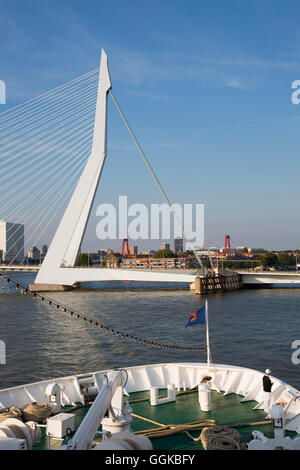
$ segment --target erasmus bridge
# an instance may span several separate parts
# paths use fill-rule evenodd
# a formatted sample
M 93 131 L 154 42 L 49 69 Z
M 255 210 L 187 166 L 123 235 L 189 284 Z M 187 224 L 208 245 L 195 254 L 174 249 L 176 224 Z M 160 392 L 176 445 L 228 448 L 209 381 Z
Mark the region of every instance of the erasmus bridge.
M 76 263 L 107 154 L 107 103 L 109 96 L 117 108 L 143 159 L 164 199 L 171 209 L 171 204 L 155 173 L 134 134 L 113 93 L 106 54 L 102 49 L 100 67 L 84 75 L 0 114 L 0 218 L 19 222 L 10 224 L 6 231 L 6 242 L 10 242 L 11 255 L 9 264 L 0 269 L 35 269 L 31 267 L 22 267 L 22 262 L 17 261 L 24 252 L 24 234 L 20 232 L 20 222 L 25 226 L 26 242 L 33 246 L 42 241 L 55 222 L 58 226 L 43 262 L 39 269 L 32 290 L 63 290 L 83 282 L 123 280 L 129 281 L 193 283 L 197 273 L 165 271 L 161 272 L 137 270 L 77 267 Z M 270 283 L 270 275 L 274 282 L 300 283 L 300 275 L 295 274 L 289 278 L 275 277 L 273 272 L 264 278 L 265 273 L 247 273 L 249 283 Z M 201 267 L 202 261 L 196 256 Z
M 106 53 L 102 50 L 100 67 L 72 81 L 2 114 L 0 122 L 0 144 L 2 175 L 0 216 L 5 219 L 26 221 L 27 241 L 35 245 L 46 234 L 51 223 L 61 213 L 61 218 L 44 260 L 39 270 L 33 287 L 37 290 L 57 290 L 83 282 L 121 280 L 177 282 L 193 282 L 196 274 L 97 268 L 81 268 L 75 266 L 107 154 L 107 100 L 110 95 L 118 110 L 164 198 L 171 205 L 151 166 L 118 104 L 113 94 Z M 25 247 L 15 250 L 23 235 L 18 236 L 19 226 L 12 224 L 8 231 L 8 238 L 15 240 L 12 250 L 15 254 L 6 268 L 14 269 L 16 260 Z

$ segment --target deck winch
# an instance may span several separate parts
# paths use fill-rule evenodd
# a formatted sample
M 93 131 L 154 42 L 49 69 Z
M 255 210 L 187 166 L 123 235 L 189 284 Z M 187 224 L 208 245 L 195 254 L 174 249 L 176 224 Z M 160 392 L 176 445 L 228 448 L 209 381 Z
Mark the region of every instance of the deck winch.
M 83 450 L 91 448 L 94 437 L 98 431 L 101 423 L 102 425 L 102 432 L 107 433 L 108 431 L 112 434 L 122 431 L 129 431 L 132 419 L 131 412 L 132 411 L 128 403 L 124 404 L 123 400 L 124 386 L 127 381 L 127 374 L 125 370 L 117 370 L 110 371 L 104 376 L 104 380 L 95 400 L 76 432 L 72 439 L 67 446 L 62 446 L 62 449 L 75 450 Z M 124 371 L 126 374 L 126 378 L 124 382 Z
M 78 381 L 80 388 L 83 402 L 87 402 L 93 400 L 96 396 L 98 393 L 98 388 L 95 382 L 95 381 L 94 377 L 90 375 L 86 375 L 79 378 Z
M 92 449 L 95 450 L 140 450 L 152 450 L 153 448 L 151 441 L 146 437 L 138 434 L 138 436 L 131 432 L 119 432 L 114 434 L 110 437 L 104 440 L 98 444 Z
M 127 401 L 124 407 L 123 403 L 118 414 L 117 415 L 112 406 L 108 412 L 108 416 L 104 417 L 101 422 L 102 426 L 102 431 L 105 433 L 113 434 L 125 431 L 130 431 L 130 426 L 132 422 L 132 414 L 131 416 L 132 409 Z
M 0 450 L 31 450 L 33 446 L 39 443 L 41 439 L 41 432 L 39 426 L 36 422 L 30 421 L 25 423 L 19 419 L 13 418 L 8 418 L 2 422 L 0 426 Z

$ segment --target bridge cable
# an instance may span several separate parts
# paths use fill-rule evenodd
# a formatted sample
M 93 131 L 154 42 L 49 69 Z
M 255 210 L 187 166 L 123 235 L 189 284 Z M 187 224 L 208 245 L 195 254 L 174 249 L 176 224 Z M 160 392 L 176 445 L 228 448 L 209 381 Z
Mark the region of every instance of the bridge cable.
M 63 89 L 78 81 L 82 80 L 83 78 L 88 76 L 94 74 L 94 73 L 98 75 L 99 71 L 99 66 L 93 70 L 82 76 L 78 77 L 59 86 L 42 94 L 28 100 L 18 105 L 13 107 L 8 110 L 4 111 L 0 114 L 0 121 L 5 118 L 10 119 L 11 115 L 15 114 L 17 112 L 23 112 L 24 109 L 28 107 L 35 106 L 37 102 L 43 99 L 48 97 L 52 100 L 52 95 L 54 95 L 61 89 Z
M 46 175 L 38 179 L 36 183 L 24 189 L 21 193 L 16 195 L 12 200 L 13 201 L 2 206 L 6 209 L 13 205 L 14 201 L 21 200 L 18 204 L 18 209 L 14 212 L 19 214 L 21 207 L 28 206 L 28 198 L 23 199 L 26 194 L 31 194 L 30 200 L 36 200 L 37 194 L 41 193 L 42 190 L 45 195 L 49 192 L 49 189 L 43 188 L 42 189 L 41 184 L 45 181 L 50 187 L 50 191 L 52 191 L 52 185 L 56 183 L 58 176 L 64 173 L 65 169 L 69 167 L 72 164 L 76 163 L 78 159 L 82 157 L 85 158 L 87 157 L 87 150 L 80 152 L 77 157 L 72 159 L 72 155 L 55 167 Z M 89 144 L 84 147 L 89 148 Z M 23 219 L 23 215 L 21 211 L 21 216 Z M 68 161 L 71 162 L 67 165 Z M 39 174 L 42 172 L 38 172 Z
M 2 151 L 8 148 L 7 152 L 3 152 L 2 156 L 9 156 L 10 152 L 14 151 L 17 149 L 22 148 L 31 143 L 35 144 L 41 141 L 40 137 L 45 136 L 56 129 L 61 129 L 61 124 L 65 125 L 74 122 L 74 125 L 81 120 L 84 115 L 90 113 L 91 117 L 94 116 L 96 105 L 96 101 L 95 96 L 89 97 L 82 103 L 76 104 L 76 107 L 72 102 L 68 106 L 66 105 L 58 112 L 44 118 L 40 116 L 38 123 L 32 126 L 25 127 L 20 131 L 14 135 L 14 134 L 3 140 L 1 144 L 7 140 L 11 141 L 7 144 L 0 147 Z M 17 146 L 14 145 L 19 142 L 23 143 L 21 145 Z M 81 112 L 86 109 L 88 110 L 84 113 Z M 45 128 L 47 132 L 42 132 Z M 15 137 L 18 139 L 10 140 Z M 58 113 L 58 117 L 54 118 Z M 17 158 L 14 154 L 13 158 Z M 28 131 L 33 128 L 33 131 Z M 35 139 L 37 135 L 38 139 Z M 26 140 L 24 142 L 24 136 Z M 21 153 L 24 153 L 24 149 Z M 70 115 L 71 117 L 67 119 Z
M 94 117 L 95 107 L 96 101 L 94 97 L 92 97 L 83 104 L 80 104 L 80 106 L 72 107 L 72 111 L 67 113 L 60 119 L 56 120 L 52 122 L 60 123 L 61 121 L 65 124 L 74 122 L 74 123 L 82 121 L 82 116 L 89 114 L 91 118 Z M 27 154 L 29 149 L 35 148 L 37 141 L 35 138 L 27 140 L 27 141 L 22 138 L 22 145 L 15 145 L 15 142 L 12 142 L 13 147 L 6 152 L 2 153 L 2 158 L 10 155 L 11 152 L 13 152 L 13 156 L 12 161 L 8 167 L 8 168 L 13 167 L 21 161 L 19 157 L 25 153 L 25 160 L 28 159 Z M 36 136 L 38 133 L 38 143 L 45 142 L 49 139 L 49 123 L 48 123 L 46 132 L 40 132 L 41 128 L 35 132 L 28 135 L 30 136 Z M 16 150 L 24 148 L 26 148 L 20 152 L 16 154 Z M 53 132 L 55 130 L 55 126 L 52 130 L 52 137 L 57 134 Z M 57 124 L 57 127 L 60 131 L 58 135 L 61 133 L 61 126 Z M 68 115 L 73 115 L 70 119 L 65 120 Z M 80 119 L 74 121 L 74 118 L 78 116 L 81 117 Z M 5 161 L 0 164 L 0 167 L 7 163 Z M 86 108 L 88 110 L 84 113 L 82 113 L 82 110 Z M 80 112 L 74 114 L 74 110 L 80 110 Z M 29 147 L 27 145 L 32 143 L 34 144 Z M 40 138 L 46 136 L 45 140 Z M 19 158 L 17 162 L 13 161 L 18 158 Z M 24 132 L 28 131 L 25 127 Z M 89 104 L 89 107 L 86 105 Z
M 33 218 L 35 212 L 39 213 L 42 209 L 45 202 L 49 197 L 53 193 L 58 194 L 57 189 L 61 187 L 65 188 L 67 187 L 62 185 L 64 184 L 62 183 L 69 184 L 70 181 L 69 176 L 77 175 L 77 173 L 73 173 L 77 166 L 86 160 L 86 157 L 79 156 L 75 160 L 79 160 L 74 167 L 69 170 L 65 175 L 64 173 L 64 178 L 60 179 L 55 185 L 51 187 L 51 190 L 46 193 L 39 199 L 39 203 L 36 207 L 34 211 L 32 211 L 31 205 L 28 210 L 31 211 L 31 218 Z M 19 229 L 18 226 L 15 231 L 7 238 L 7 244 Z M 28 231 L 36 223 L 36 219 L 34 217 L 33 221 L 30 226 L 26 227 Z M 8 251 L 9 252 L 22 237 L 23 235 L 18 239 L 13 244 Z M 7 231 L 7 235 L 12 228 L 12 227 L 19 224 L 14 224 Z M 66 167 L 62 167 L 65 174 Z M 28 203 L 27 199 L 24 205 L 25 207 Z M 25 217 L 25 213 L 22 213 L 22 216 Z M 69 163 L 68 167 L 71 164 Z M 82 165 L 79 167 L 82 168 Z M 73 161 L 70 163 L 74 163 Z M 52 201 L 53 203 L 53 198 Z
M 84 154 L 88 154 L 88 150 L 90 146 L 89 142 L 80 148 L 81 151 L 77 157 L 72 159 L 68 164 L 63 166 L 63 167 L 60 171 L 55 173 L 54 178 L 55 183 L 53 186 L 51 183 L 51 189 L 40 198 L 39 197 L 39 201 L 46 199 L 51 193 L 65 181 L 72 172 L 72 167 L 67 173 L 67 178 L 58 179 L 58 177 L 65 172 L 66 169 L 80 158 L 87 159 L 87 156 Z M 39 190 L 31 195 L 31 197 L 24 199 L 23 203 L 18 205 L 17 209 L 9 214 L 11 218 L 14 218 L 17 214 L 21 213 L 23 218 L 29 213 L 32 214 L 32 206 L 30 203 L 42 193 L 44 193 L 44 187 L 39 187 Z M 7 235 L 13 229 L 14 223 L 12 226 L 7 229 Z M 29 205 L 28 210 L 24 212 L 24 208 Z M 65 164 L 70 159 L 70 158 L 65 160 Z M 72 157 L 78 153 L 77 151 Z M 82 154 L 84 155 L 82 158 Z
M 174 209 L 172 204 L 166 194 L 153 169 L 143 150 L 134 133 L 127 120 L 118 103 L 113 94 L 110 88 L 109 92 L 115 105 L 121 116 L 123 121 L 129 132 L 138 149 L 140 154 L 142 157 L 161 193 L 163 197 L 168 205 L 171 212 L 173 212 L 182 230 L 183 235 L 186 241 L 189 241 L 185 233 L 182 221 Z M 198 262 L 200 267 L 203 268 L 203 264 L 200 257 L 192 246 L 192 250 Z
M 6 192 L 0 197 L 0 201 L 4 199 L 8 199 L 11 194 L 15 193 L 15 188 L 14 183 L 24 177 L 33 173 L 31 178 L 25 180 L 21 183 L 18 184 L 18 188 L 28 184 L 32 179 L 37 185 L 37 180 L 36 178 L 40 175 L 45 175 L 45 170 L 47 167 L 47 170 L 58 163 L 60 160 L 65 158 L 65 154 L 63 152 L 69 149 L 73 152 L 81 143 L 91 139 L 92 135 L 92 126 L 87 126 L 79 133 L 73 134 L 73 139 L 68 145 L 60 146 L 58 155 L 51 152 L 49 155 L 49 150 L 45 151 L 39 155 L 39 158 L 46 155 L 46 158 L 34 165 L 28 170 L 16 176 L 11 180 L 5 184 L 1 185 L 1 191 L 3 191 L 11 186 L 13 186 L 11 190 Z M 1 209 L 9 207 L 15 200 L 10 199 L 6 205 L 2 205 Z M 73 146 L 72 145 L 79 140 L 79 145 Z M 83 138 L 87 131 L 90 133 L 86 136 L 88 137 Z M 73 157 L 71 152 L 68 158 Z M 21 194 L 20 192 L 17 198 L 20 198 Z M 68 138 L 65 142 L 69 142 Z M 44 164 L 50 162 L 46 165 Z
M 93 95 L 96 102 L 96 94 L 97 90 L 96 83 L 92 85 L 84 88 L 80 95 L 75 95 L 75 97 L 67 98 L 66 97 L 57 104 L 42 108 L 41 112 L 37 113 L 37 116 L 32 117 L 26 119 L 25 123 L 20 124 L 13 127 L 10 127 L 14 124 L 13 120 L 8 122 L 9 128 L 7 131 L 0 133 L 0 137 L 4 136 L 9 134 L 7 138 L 1 141 L 3 142 L 7 141 L 11 137 L 17 136 L 23 132 L 17 129 L 21 128 L 26 127 L 26 131 L 33 128 L 35 124 L 28 125 L 28 123 L 38 121 L 39 125 L 47 117 L 46 113 L 50 114 L 47 119 L 52 118 L 58 114 L 57 110 L 63 109 L 64 110 L 77 103 L 82 101 L 82 98 L 86 96 Z M 67 104 L 64 102 L 67 101 Z M 45 115 L 45 117 L 42 116 Z
M 23 218 L 25 216 L 24 207 L 28 206 L 30 202 L 42 192 L 44 193 L 41 199 L 39 197 L 39 206 L 34 210 L 37 210 L 41 204 L 42 201 L 43 203 L 57 187 L 65 184 L 69 177 L 73 172 L 78 164 L 78 159 L 80 163 L 87 158 L 91 145 L 90 138 L 89 141 L 80 147 L 77 151 L 65 158 L 61 165 L 55 167 L 54 171 L 50 172 L 46 172 L 45 166 L 43 169 L 46 173 L 45 177 L 41 179 L 37 179 L 37 192 L 33 193 L 33 186 L 32 186 L 24 191 L 16 198 L 13 200 L 23 197 L 23 201 L 14 212 L 14 215 L 21 212 Z M 46 178 L 51 185 L 49 190 L 47 191 L 39 184 Z M 24 198 L 24 195 L 31 190 L 31 198 Z M 18 224 L 13 224 L 8 230 L 9 233 Z M 7 241 L 11 239 L 14 234 L 20 228 L 17 228 L 13 234 L 11 234 Z M 32 211 L 32 204 L 29 208 L 32 216 L 34 215 L 34 211 Z M 71 168 L 66 174 L 66 170 L 70 167 L 71 164 L 75 168 Z M 54 185 L 49 177 L 53 174 Z M 36 179 L 39 173 L 35 173 Z M 78 144 L 74 149 L 79 146 Z M 60 171 L 57 170 L 61 167 Z M 20 240 L 16 240 L 17 243 Z
M 60 205 L 57 206 L 56 203 L 57 198 L 63 194 L 68 188 L 68 185 L 66 186 L 62 186 L 62 188 L 57 192 L 56 196 L 52 199 L 52 203 L 50 207 L 56 206 L 57 210 L 55 212 L 55 216 Z M 46 212 L 44 216 L 40 220 L 38 224 L 39 225 L 36 225 L 35 229 L 27 240 L 27 242 L 32 239 L 33 235 L 37 232 L 40 227 L 49 214 Z M 84 165 L 84 163 L 83 163 L 78 170 L 74 173 L 72 177 L 69 181 L 68 184 L 69 184 L 73 177 L 77 177 L 77 174 L 80 172 Z M 22 247 L 10 263 L 11 266 L 12 264 L 24 248 L 24 244 Z M 15 242 L 10 248 L 11 249 L 7 251 L 9 252 L 23 237 L 23 233 Z M 27 230 L 30 230 L 32 226 L 36 224 L 36 220 L 33 220 L 33 221 L 29 227 L 27 227 Z M 53 219 L 55 217 L 49 218 L 48 221 L 46 228 L 47 228 L 50 223 Z M 84 161 L 84 156 L 79 162 L 81 164 L 83 159 Z M 39 235 L 39 236 L 38 240 L 44 232 L 45 230 Z M 74 168 L 71 171 L 73 174 Z M 11 235 L 10 239 L 13 236 Z M 16 231 L 20 229 L 18 227 L 18 229 Z M 69 195 L 68 193 L 67 198 Z
M 64 157 L 64 152 L 69 149 L 72 156 L 72 151 L 77 148 L 79 144 L 91 138 L 93 133 L 93 127 L 91 123 L 87 119 L 85 127 L 82 127 L 83 120 L 78 129 L 75 133 L 75 127 L 68 132 L 64 131 L 64 135 L 70 135 L 70 138 L 64 140 L 64 136 L 53 146 L 50 146 L 40 154 L 38 158 L 42 157 L 46 155 L 47 156 L 44 160 L 33 166 L 35 168 L 46 162 L 50 159 L 53 160 L 54 156 L 58 160 Z M 72 148 L 72 144 L 77 143 L 77 141 L 80 141 L 78 145 L 77 145 Z M 11 194 L 6 192 L 3 198 L 7 198 L 7 196 Z M 61 141 L 65 141 L 65 145 L 61 146 Z M 58 153 L 54 154 L 54 149 L 58 149 Z M 25 174 L 30 174 L 32 167 Z M 8 206 L 12 203 L 15 199 L 9 201 Z M 23 177 L 24 173 L 20 173 L 19 177 Z M 5 188 L 12 183 L 10 181 L 5 187 Z M 28 184 L 28 179 L 24 182 Z M 36 152 L 40 151 L 37 147 Z M 3 184 L 0 189 L 3 190 Z M 83 135 L 87 135 L 85 139 Z M 35 178 L 36 172 L 33 177 Z M 31 154 L 35 156 L 35 153 Z M 43 170 L 46 166 L 44 165 Z M 1 208 L 3 211 L 3 206 Z M 44 145 L 41 148 L 43 149 Z M 12 176 L 12 174 L 9 175 Z
M 73 191 L 73 183 L 82 170 L 91 150 L 97 94 L 97 83 L 99 79 L 99 67 L 86 74 L 0 114 L 0 153 L 1 157 L 0 167 L 5 167 L 7 173 L 2 172 L 0 179 L 2 192 L 0 198 L 2 212 L 10 211 L 9 216 L 18 214 L 30 222 L 30 229 L 34 225 L 35 230 L 31 234 L 30 240 L 43 228 L 42 235 L 65 202 L 69 191 Z M 15 255 L 16 247 L 19 251 L 10 264 L 15 260 L 24 248 L 19 250 L 20 240 L 24 239 L 24 235 L 19 236 L 19 224 L 15 223 L 8 227 L 9 240 L 13 245 L 9 247 L 9 251 Z M 44 214 L 36 227 L 36 215 L 42 211 L 44 205 L 56 208 L 49 219 L 49 209 Z M 32 201 L 38 201 L 37 207 L 32 208 Z M 30 161 L 30 169 L 26 170 L 26 163 Z M 19 192 L 14 196 L 16 186 Z
M 60 211 L 65 205 L 66 201 L 70 199 L 70 195 L 74 190 L 75 186 L 77 182 L 77 177 L 80 173 L 85 165 L 84 161 L 79 167 L 68 182 L 67 184 L 68 186 L 72 181 L 72 185 L 69 189 L 66 185 L 59 194 L 59 196 L 63 195 L 68 189 L 67 195 L 66 193 L 63 198 L 60 202 L 56 203 L 56 198 L 54 198 L 51 206 L 52 212 L 51 217 L 47 220 L 50 210 L 40 222 L 36 228 L 36 230 L 31 233 L 31 237 L 27 241 L 32 239 L 33 234 L 36 233 L 46 219 L 47 223 L 45 224 L 43 230 L 39 234 L 35 241 L 34 240 L 33 246 L 36 246 L 37 242 L 41 239 L 51 223 Z M 11 266 L 13 262 L 21 252 L 22 250 L 21 248 L 16 256 L 10 263 Z M 22 266 L 26 258 L 26 253 L 21 263 Z M 53 210 L 53 206 L 57 207 Z

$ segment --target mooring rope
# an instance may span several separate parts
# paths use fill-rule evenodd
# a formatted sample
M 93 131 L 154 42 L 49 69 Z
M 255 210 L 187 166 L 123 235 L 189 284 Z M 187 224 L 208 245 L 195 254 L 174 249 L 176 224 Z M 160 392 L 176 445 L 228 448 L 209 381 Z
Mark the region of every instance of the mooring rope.
M 190 438 L 194 439 L 188 431 L 201 431 L 204 427 L 213 426 L 215 425 L 215 419 L 205 419 L 200 421 L 177 424 L 170 424 L 164 425 L 160 423 L 153 423 L 160 427 L 137 431 L 133 434 L 142 435 L 150 439 L 154 439 L 184 433 Z M 134 416 L 141 420 L 146 421 L 151 422 L 151 421 L 144 417 L 137 415 Z
M 101 328 L 104 332 L 112 334 L 122 339 L 123 339 L 164 350 L 168 350 L 184 352 L 198 352 L 207 351 L 205 346 L 198 347 L 190 346 L 184 346 L 168 344 L 153 341 L 129 334 L 119 330 L 103 324 L 84 315 L 67 306 L 36 292 L 31 292 L 28 286 L 23 285 L 22 283 L 11 278 L 0 272 L 0 277 L 6 279 L 7 283 L 11 282 L 16 285 L 16 288 L 22 288 L 25 292 L 42 301 L 47 302 L 50 306 L 54 307 L 58 310 L 63 310 L 64 313 L 68 313 L 72 317 L 83 321 L 88 324 Z
M 45 403 L 40 403 L 34 402 L 24 405 L 22 408 L 21 406 L 22 418 L 24 422 L 32 421 L 40 423 L 45 421 L 46 419 L 50 417 L 51 413 L 51 408 L 49 404 Z

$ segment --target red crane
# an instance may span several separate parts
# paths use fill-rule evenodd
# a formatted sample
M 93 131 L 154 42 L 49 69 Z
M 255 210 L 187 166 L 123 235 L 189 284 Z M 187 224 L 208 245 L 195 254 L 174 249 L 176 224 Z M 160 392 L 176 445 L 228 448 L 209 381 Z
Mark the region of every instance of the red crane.
M 125 254 L 125 246 L 126 248 L 126 254 L 129 255 L 129 252 L 128 239 L 123 239 L 122 242 L 122 256 L 126 255 Z
M 230 241 L 230 237 L 229 235 L 225 235 L 225 239 L 224 250 L 225 253 L 231 253 Z

